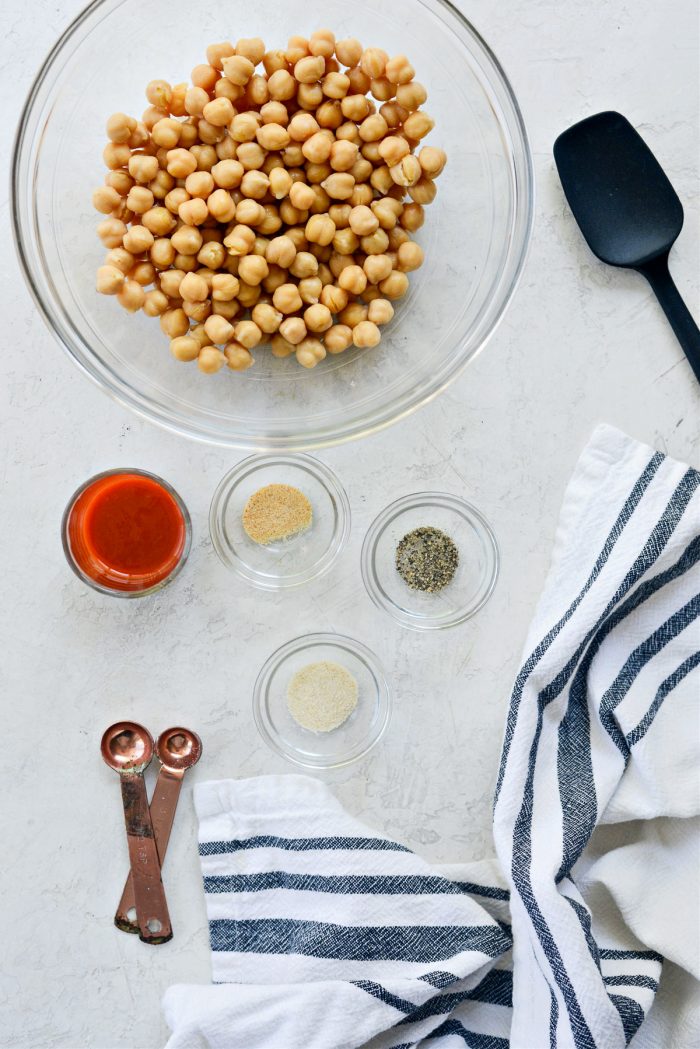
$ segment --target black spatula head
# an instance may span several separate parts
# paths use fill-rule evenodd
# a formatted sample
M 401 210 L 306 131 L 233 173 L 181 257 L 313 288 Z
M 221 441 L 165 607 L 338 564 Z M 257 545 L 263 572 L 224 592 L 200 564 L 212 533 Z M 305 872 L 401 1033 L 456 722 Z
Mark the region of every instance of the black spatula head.
M 636 268 L 653 258 L 668 252 L 681 231 L 683 223 L 683 207 L 670 182 L 646 143 L 623 115 L 609 110 L 590 117 L 576 124 L 559 136 L 554 145 L 554 156 L 563 188 L 572 211 L 591 250 L 603 261 L 612 265 Z
M 560 135 L 554 144 L 554 155 L 563 188 L 572 211 L 590 248 L 604 263 L 636 269 L 649 281 L 699 381 L 700 377 L 700 331 L 676 287 L 668 270 L 668 255 L 683 226 L 683 207 L 669 180 L 647 145 L 625 117 L 613 110 L 588 117 Z

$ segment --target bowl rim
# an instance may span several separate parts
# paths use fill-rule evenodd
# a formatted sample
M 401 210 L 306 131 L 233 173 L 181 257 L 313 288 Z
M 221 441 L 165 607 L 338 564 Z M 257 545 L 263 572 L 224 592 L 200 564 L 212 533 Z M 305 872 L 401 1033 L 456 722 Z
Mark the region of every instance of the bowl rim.
M 465 29 L 495 78 L 485 77 L 492 90 L 501 89 L 501 110 L 495 113 L 499 126 L 508 132 L 515 205 L 509 232 L 512 242 L 500 271 L 499 280 L 511 270 L 507 287 L 497 289 L 498 304 L 487 322 L 487 330 L 478 336 L 473 352 L 451 361 L 419 394 L 414 391 L 402 393 L 394 407 L 368 418 L 362 416 L 334 430 L 328 423 L 306 435 L 243 435 L 210 430 L 201 423 L 171 412 L 114 375 L 110 368 L 98 365 L 99 356 L 73 342 L 57 324 L 35 273 L 44 271 L 40 263 L 33 263 L 31 246 L 22 216 L 25 195 L 30 205 L 33 198 L 32 188 L 25 189 L 21 184 L 20 169 L 28 144 L 29 120 L 39 93 L 47 82 L 65 48 L 92 14 L 106 5 L 118 5 L 123 0 L 92 0 L 67 26 L 47 54 L 28 90 L 13 140 L 10 171 L 11 227 L 20 268 L 30 294 L 50 333 L 84 375 L 119 404 L 167 431 L 211 445 L 254 452 L 304 452 L 335 446 L 380 432 L 409 416 L 444 392 L 484 349 L 498 328 L 519 286 L 531 246 L 535 207 L 535 185 L 533 156 L 521 108 L 511 83 L 500 61 L 478 30 L 450 0 L 431 0 Z M 465 345 L 462 337 L 456 347 Z
M 386 671 L 379 657 L 367 645 L 348 635 L 335 632 L 317 632 L 298 636 L 279 646 L 267 657 L 258 674 L 253 689 L 252 703 L 254 720 L 260 736 L 270 749 L 286 760 L 301 767 L 320 771 L 343 768 L 365 758 L 383 738 L 390 724 L 393 707 L 393 694 Z M 307 761 L 300 753 L 284 747 L 268 722 L 265 703 L 271 679 L 287 657 L 317 645 L 328 645 L 353 652 L 370 667 L 377 683 L 377 701 L 381 718 L 376 734 L 356 753 L 351 752 L 329 761 Z

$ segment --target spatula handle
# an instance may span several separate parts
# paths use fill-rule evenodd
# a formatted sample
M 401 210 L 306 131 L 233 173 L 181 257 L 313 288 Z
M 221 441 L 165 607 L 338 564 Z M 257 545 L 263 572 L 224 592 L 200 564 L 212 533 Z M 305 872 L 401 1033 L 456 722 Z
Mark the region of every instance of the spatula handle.
M 639 270 L 648 280 L 677 337 L 698 380 L 700 383 L 700 331 L 678 290 L 669 271 L 668 264 L 668 255 L 662 255 L 640 266 Z

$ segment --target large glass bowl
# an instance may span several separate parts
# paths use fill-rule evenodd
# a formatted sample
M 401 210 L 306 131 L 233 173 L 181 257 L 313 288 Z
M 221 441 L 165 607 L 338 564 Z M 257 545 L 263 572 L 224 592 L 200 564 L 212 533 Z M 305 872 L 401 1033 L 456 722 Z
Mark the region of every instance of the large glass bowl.
M 530 151 L 517 101 L 499 62 L 473 27 L 446 0 L 326 0 L 322 3 L 291 3 L 287 0 L 200 0 L 96 0 L 67 29 L 41 68 L 22 113 L 13 160 L 13 222 L 20 260 L 33 295 L 49 327 L 84 373 L 132 410 L 181 434 L 234 447 L 262 449 L 305 449 L 332 444 L 373 432 L 402 417 L 441 391 L 485 344 L 506 309 L 522 268 L 532 224 L 533 182 Z M 102 183 L 105 118 L 118 109 L 139 116 L 145 107 L 144 85 L 155 77 L 182 82 L 212 41 L 262 35 L 268 47 L 284 47 L 289 36 L 325 27 L 394 53 L 406 52 L 430 95 L 425 108 L 437 122 L 428 142 L 446 148 L 450 158 L 418 238 L 426 256 L 379 347 L 328 358 L 311 372 L 259 349 L 255 367 L 240 375 L 226 369 L 213 377 L 172 359 L 157 320 L 125 313 L 114 299 L 95 293 L 95 272 L 105 253 L 94 231 L 101 218 L 91 207 L 92 190 Z

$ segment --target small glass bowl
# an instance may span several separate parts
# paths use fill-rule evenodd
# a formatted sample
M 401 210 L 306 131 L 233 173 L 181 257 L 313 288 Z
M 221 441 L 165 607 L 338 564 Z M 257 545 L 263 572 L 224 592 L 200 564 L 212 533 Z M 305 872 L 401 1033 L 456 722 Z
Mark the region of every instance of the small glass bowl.
M 135 599 L 148 596 L 161 590 L 171 582 L 181 571 L 189 556 L 192 542 L 192 530 L 191 519 L 187 508 L 180 496 L 168 482 L 154 473 L 136 468 L 119 468 L 102 472 L 86 480 L 72 495 L 64 511 L 61 524 L 61 540 L 66 559 L 71 569 L 79 579 L 97 592 L 113 597 L 124 599 Z M 182 549 L 178 559 L 166 577 L 151 585 L 145 583 L 141 589 L 118 589 L 93 579 L 80 565 L 73 551 L 70 538 L 71 516 L 81 496 L 94 484 L 102 479 L 124 474 L 148 478 L 164 489 L 173 499 L 181 514 L 184 530 L 184 540 Z
M 344 766 L 365 756 L 382 737 L 389 723 L 391 708 L 391 694 L 384 670 L 373 652 L 354 639 L 331 633 L 317 633 L 292 640 L 274 652 L 261 669 L 254 688 L 253 705 L 254 718 L 260 734 L 269 746 L 291 762 L 307 768 L 328 769 Z M 328 732 L 315 732 L 304 728 L 293 719 L 287 707 L 287 688 L 293 675 L 308 664 L 325 661 L 335 662 L 346 668 L 358 682 L 358 705 L 348 719 L 336 729 Z
M 364 541 L 361 562 L 363 581 L 372 601 L 404 626 L 416 630 L 434 630 L 458 625 L 474 615 L 486 602 L 495 588 L 499 569 L 499 554 L 495 537 L 488 523 L 478 510 L 467 502 L 450 494 L 420 493 L 401 498 L 383 510 L 370 527 Z M 409 588 L 396 569 L 395 558 L 397 545 L 406 534 L 417 528 L 431 526 L 446 532 L 454 541 L 459 551 L 459 564 L 453 580 L 442 590 L 435 593 L 427 593 Z
M 256 455 L 243 460 L 223 478 L 213 497 L 209 520 L 212 543 L 223 564 L 259 589 L 277 590 L 301 585 L 329 570 L 347 541 L 350 529 L 350 506 L 344 489 L 334 472 L 318 460 L 306 455 Z M 257 490 L 271 484 L 285 484 L 298 488 L 312 502 L 313 522 L 307 530 L 282 541 L 261 545 L 250 539 L 243 528 L 242 514 L 249 499 Z

